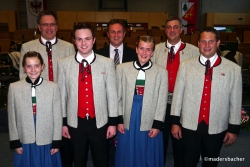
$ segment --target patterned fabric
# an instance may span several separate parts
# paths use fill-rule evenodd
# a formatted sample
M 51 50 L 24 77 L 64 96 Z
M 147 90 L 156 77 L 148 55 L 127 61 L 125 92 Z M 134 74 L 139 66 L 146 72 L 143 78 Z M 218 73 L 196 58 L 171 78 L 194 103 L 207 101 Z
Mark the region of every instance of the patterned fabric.
M 119 64 L 120 64 L 119 56 L 118 49 L 114 49 L 115 53 L 116 51 L 114 58 L 114 62 L 115 66 Z
M 137 95 L 142 95 L 144 94 L 145 78 L 146 77 L 145 74 L 145 70 L 149 69 L 152 65 L 151 61 L 150 61 L 146 63 L 145 63 L 142 67 L 138 61 L 136 61 L 134 62 L 134 66 L 138 71 L 139 69 L 138 75 L 136 80 L 135 93 Z
M 32 97 L 30 98 L 32 98 L 32 102 L 33 114 L 36 115 L 36 86 L 38 86 L 42 83 L 43 79 L 44 78 L 39 77 L 36 79 L 34 83 L 33 84 L 29 77 L 26 77 L 26 81 L 29 83 L 31 83 L 31 90 L 32 94 L 31 92 Z

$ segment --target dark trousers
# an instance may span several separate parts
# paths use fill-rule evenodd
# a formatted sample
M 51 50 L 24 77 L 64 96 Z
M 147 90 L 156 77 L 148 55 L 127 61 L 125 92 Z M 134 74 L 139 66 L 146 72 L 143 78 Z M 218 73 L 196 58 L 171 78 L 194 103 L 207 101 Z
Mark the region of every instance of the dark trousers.
M 178 140 L 174 138 L 170 132 L 171 132 L 170 114 L 171 108 L 171 104 L 167 104 L 167 109 L 164 124 L 163 131 L 162 129 L 163 135 L 164 153 L 164 161 L 166 164 L 166 159 L 167 149 L 169 137 L 169 135 L 172 141 L 173 154 L 174 162 L 174 167 L 180 167 L 184 166 L 182 164 L 182 145 L 181 140 Z
M 74 145 L 74 167 L 86 167 L 87 163 L 88 154 L 89 148 L 90 146 L 92 159 L 95 167 L 108 167 L 108 141 L 106 138 L 106 136 L 108 125 L 104 125 L 104 126 L 98 129 L 96 126 L 96 120 L 95 118 L 91 119 L 83 119 L 79 117 L 78 118 L 78 127 L 76 128 L 69 127 L 69 132 L 71 136 L 71 139 Z
M 113 137 L 107 140 L 109 140 L 109 167 L 114 167 L 115 161 L 115 153 L 116 149 L 115 144 L 116 136 Z
M 73 167 L 74 155 L 74 150 L 73 146 L 74 148 L 72 141 L 69 139 L 62 137 L 62 147 L 60 149 L 61 158 L 62 162 L 62 167 Z
M 203 167 L 217 167 L 218 161 L 203 161 L 206 160 L 206 157 L 211 158 L 218 158 L 219 156 L 223 141 L 226 131 L 223 132 L 218 134 L 211 134 L 213 135 L 208 134 L 208 125 L 203 121 L 198 125 L 198 129 L 195 131 L 183 128 L 182 129 L 182 135 L 183 153 L 183 157 L 184 167 L 196 167 L 199 160 L 201 154 L 203 159 L 202 166 Z

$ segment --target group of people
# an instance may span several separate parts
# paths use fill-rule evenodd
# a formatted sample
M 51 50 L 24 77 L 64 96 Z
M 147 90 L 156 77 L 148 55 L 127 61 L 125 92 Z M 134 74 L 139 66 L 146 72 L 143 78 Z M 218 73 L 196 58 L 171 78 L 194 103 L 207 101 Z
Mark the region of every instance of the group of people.
M 96 39 L 94 30 L 88 23 L 80 23 L 74 26 L 73 35 L 76 53 L 72 44 L 56 38 L 57 27 L 57 17 L 52 11 L 42 11 L 37 18 L 38 27 L 41 33 L 41 38 L 22 44 L 21 54 L 20 81 L 10 84 L 8 95 L 8 111 L 10 142 L 10 148 L 14 150 L 14 167 L 83 167 L 87 165 L 88 153 L 90 148 L 93 161 L 95 167 L 106 167 L 110 166 L 121 167 L 165 167 L 169 136 L 172 139 L 174 166 L 194 167 L 198 162 L 200 157 L 218 158 L 223 143 L 233 144 L 240 129 L 240 115 L 242 86 L 240 67 L 217 54 L 217 49 L 220 43 L 218 32 L 213 27 L 206 27 L 199 34 L 198 47 L 181 41 L 182 24 L 180 17 L 170 16 L 165 23 L 166 42 L 155 45 L 154 39 L 148 35 L 138 37 L 135 50 L 124 45 L 123 40 L 126 34 L 125 26 L 121 19 L 112 19 L 108 24 L 107 35 L 111 44 L 94 52 L 93 47 Z M 206 167 L 217 166 L 218 162 L 207 161 L 203 160 L 202 165 Z

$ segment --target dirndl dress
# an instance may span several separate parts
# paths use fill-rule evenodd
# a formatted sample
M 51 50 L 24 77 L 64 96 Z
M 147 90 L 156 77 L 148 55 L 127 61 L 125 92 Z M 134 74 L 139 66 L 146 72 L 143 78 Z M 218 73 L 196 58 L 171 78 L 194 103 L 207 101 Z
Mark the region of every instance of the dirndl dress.
M 124 134 L 119 133 L 118 131 L 116 151 L 115 167 L 164 167 L 164 162 L 163 141 L 162 132 L 158 133 L 157 137 L 151 138 L 148 135 L 149 131 L 140 131 L 141 118 L 142 106 L 143 96 L 139 95 L 134 95 L 131 115 L 130 122 L 130 126 L 129 130 L 124 129 Z
M 35 143 L 31 143 L 33 144 L 22 144 L 23 152 L 22 154 L 16 154 L 18 153 L 14 152 L 14 167 L 62 167 L 60 153 L 58 152 L 52 155 L 50 153 L 50 149 L 51 151 L 52 144 L 45 145 L 39 146 Z M 36 126 L 36 116 L 34 116 L 34 122 Z

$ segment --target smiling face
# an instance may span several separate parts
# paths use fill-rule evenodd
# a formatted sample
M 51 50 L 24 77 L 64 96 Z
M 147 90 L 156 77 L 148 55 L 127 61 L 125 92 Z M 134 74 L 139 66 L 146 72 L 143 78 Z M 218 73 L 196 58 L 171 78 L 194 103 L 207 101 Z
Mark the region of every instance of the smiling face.
M 79 29 L 75 31 L 75 37 L 74 41 L 79 53 L 80 53 L 81 56 L 85 58 L 89 56 L 92 52 L 93 45 L 95 41 L 95 38 L 93 38 L 92 34 L 90 30 L 91 29 Z
M 178 20 L 171 20 L 173 21 L 169 21 L 166 23 L 166 27 L 165 32 L 166 33 L 168 42 L 173 45 L 177 44 L 180 40 L 180 37 L 182 30 L 181 26 Z
M 214 33 L 210 32 L 207 32 L 205 31 L 200 34 L 200 38 L 198 42 L 198 46 L 201 54 L 205 57 L 209 59 L 210 58 L 214 56 L 215 55 L 220 44 L 220 40 L 216 41 L 216 35 Z
M 154 44 L 151 42 L 149 42 L 139 41 L 137 48 L 136 46 L 136 51 L 138 58 L 139 61 L 141 65 L 142 66 L 149 61 L 151 57 L 152 57 L 154 53 L 154 48 L 153 50 Z
M 55 18 L 51 15 L 46 15 L 42 16 L 39 24 L 38 25 L 39 31 L 40 29 L 41 35 L 42 37 L 47 40 L 52 40 L 56 35 L 56 31 L 57 33 L 58 28 Z
M 118 23 L 114 23 L 116 24 L 109 25 L 109 32 L 108 30 L 107 34 L 110 40 L 111 45 L 115 47 L 116 48 L 120 46 L 123 42 L 123 40 L 125 36 L 126 33 L 125 30 L 124 30 L 122 25 Z
M 27 75 L 31 80 L 34 83 L 36 79 L 40 76 L 42 71 L 44 67 L 44 64 L 42 65 L 39 59 L 37 58 L 39 57 L 27 57 L 25 61 L 24 70 Z

